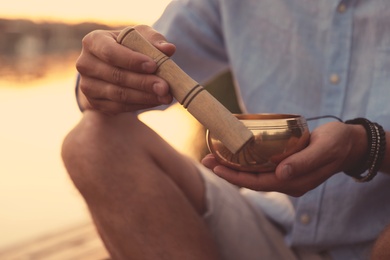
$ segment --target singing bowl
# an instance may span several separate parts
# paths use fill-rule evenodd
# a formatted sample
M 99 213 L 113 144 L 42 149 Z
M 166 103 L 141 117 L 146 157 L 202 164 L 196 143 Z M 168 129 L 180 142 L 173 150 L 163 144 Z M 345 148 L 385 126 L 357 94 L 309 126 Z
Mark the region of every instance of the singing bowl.
M 213 154 L 219 163 L 233 169 L 241 171 L 256 173 L 273 172 L 281 161 L 291 155 L 305 148 L 309 144 L 310 133 L 305 118 L 299 115 L 289 114 L 236 114 L 235 116 L 252 132 L 254 137 L 235 154 L 231 153 L 223 144 L 223 143 L 214 137 L 212 132 L 207 129 L 206 136 L 206 140 L 209 151 Z

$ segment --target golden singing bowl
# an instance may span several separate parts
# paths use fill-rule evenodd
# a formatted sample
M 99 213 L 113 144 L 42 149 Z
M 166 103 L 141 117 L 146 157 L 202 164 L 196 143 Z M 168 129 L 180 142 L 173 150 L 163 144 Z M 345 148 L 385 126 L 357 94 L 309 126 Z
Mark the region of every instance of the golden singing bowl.
M 256 173 L 269 172 L 273 172 L 281 161 L 287 157 L 305 148 L 309 144 L 310 133 L 305 118 L 301 116 L 292 114 L 237 114 L 236 116 L 248 129 L 252 131 L 254 138 L 244 146 L 241 150 L 234 154 L 229 151 L 220 141 L 213 137 L 213 133 L 207 130 L 206 137 L 207 145 L 210 151 L 215 157 L 218 162 L 228 167 L 236 170 Z

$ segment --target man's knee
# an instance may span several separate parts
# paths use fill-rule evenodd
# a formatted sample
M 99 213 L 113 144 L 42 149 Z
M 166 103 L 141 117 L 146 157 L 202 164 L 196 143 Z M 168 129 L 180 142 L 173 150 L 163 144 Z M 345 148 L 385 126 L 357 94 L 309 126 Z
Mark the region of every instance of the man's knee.
M 372 258 L 370 259 L 375 260 L 390 259 L 390 249 L 389 251 L 390 245 L 390 226 L 388 226 L 381 234 L 374 245 L 372 253 Z
M 92 114 L 83 117 L 82 119 L 75 128 L 71 130 L 63 140 L 61 153 L 64 164 L 72 180 L 76 181 L 83 177 L 87 177 L 87 175 L 81 173 L 86 173 L 96 160 L 97 153 L 98 151 L 96 145 L 100 138 L 99 137 L 101 131 L 99 128 L 99 115 Z
M 101 180 L 98 175 L 107 171 L 113 164 L 118 163 L 114 160 L 120 160 L 116 153 L 121 150 L 121 146 L 125 146 L 121 134 L 126 131 L 121 129 L 121 125 L 120 118 L 109 117 L 95 112 L 87 112 L 79 123 L 65 138 L 62 145 L 62 158 L 68 173 L 78 189 L 82 190 L 93 187 L 94 182 Z M 129 121 L 133 119 L 128 117 Z M 134 147 L 132 146 L 128 146 L 129 148 Z

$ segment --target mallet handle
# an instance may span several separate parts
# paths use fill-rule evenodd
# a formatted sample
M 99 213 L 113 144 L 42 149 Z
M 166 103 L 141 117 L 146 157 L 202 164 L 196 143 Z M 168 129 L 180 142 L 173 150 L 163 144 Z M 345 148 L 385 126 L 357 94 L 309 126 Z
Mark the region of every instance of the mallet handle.
M 187 74 L 174 62 L 168 57 L 156 48 L 132 27 L 128 27 L 121 31 L 117 39 L 119 43 L 135 51 L 145 54 L 152 58 L 157 62 L 158 68 L 155 74 L 167 81 L 170 86 L 171 93 L 179 103 L 183 105 L 188 111 L 233 153 L 238 152 L 253 136 L 252 132 L 248 129 L 218 101 L 208 92 Z

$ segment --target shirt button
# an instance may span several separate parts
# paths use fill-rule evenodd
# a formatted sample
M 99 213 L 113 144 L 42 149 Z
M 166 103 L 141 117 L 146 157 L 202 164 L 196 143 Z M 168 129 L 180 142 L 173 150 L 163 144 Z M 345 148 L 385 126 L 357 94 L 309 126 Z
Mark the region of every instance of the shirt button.
M 336 74 L 334 73 L 333 75 L 332 73 L 329 79 L 332 84 L 338 84 L 340 80 L 340 77 Z
M 309 224 L 311 220 L 310 216 L 307 214 L 302 214 L 300 217 L 300 222 L 305 225 Z
M 344 13 L 346 10 L 346 5 L 343 3 L 342 3 L 337 7 L 337 11 L 340 13 Z

